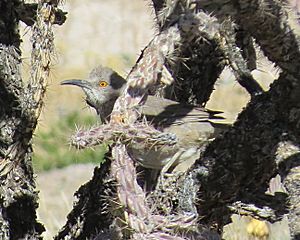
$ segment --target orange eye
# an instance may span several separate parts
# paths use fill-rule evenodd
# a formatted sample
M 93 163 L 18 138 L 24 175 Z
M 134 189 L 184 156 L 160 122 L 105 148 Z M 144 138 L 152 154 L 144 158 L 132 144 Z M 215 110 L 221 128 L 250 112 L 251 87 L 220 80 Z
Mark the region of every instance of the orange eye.
M 108 83 L 105 81 L 100 81 L 99 84 L 100 87 L 104 87 L 108 86 Z

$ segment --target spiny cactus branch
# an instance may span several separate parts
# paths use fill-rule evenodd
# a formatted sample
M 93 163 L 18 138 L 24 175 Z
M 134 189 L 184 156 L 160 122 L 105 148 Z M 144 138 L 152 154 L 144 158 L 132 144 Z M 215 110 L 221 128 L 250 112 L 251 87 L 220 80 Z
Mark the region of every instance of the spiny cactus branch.
M 242 25 L 246 29 L 256 38 L 257 42 L 261 47 L 267 57 L 278 65 L 282 70 L 286 71 L 294 76 L 299 76 L 300 58 L 300 52 L 299 39 L 293 31 L 288 23 L 286 10 L 285 10 L 281 1 L 273 0 L 266 3 L 260 0 L 239 0 L 239 6 L 240 10 L 238 14 Z
M 165 64 L 173 76 L 175 82 L 170 86 L 166 87 L 165 97 L 181 102 L 185 102 L 192 103 L 204 106 L 209 99 L 213 89 L 214 84 L 225 65 L 225 63 L 222 58 L 222 54 L 219 50 L 214 41 L 207 39 L 203 41 L 199 38 L 195 37 L 191 41 L 187 41 L 183 38 L 179 45 L 177 47 L 173 58 L 167 60 Z M 152 0 L 155 11 L 157 22 L 160 30 L 166 29 L 176 23 L 180 17 L 188 14 L 197 13 L 197 5 L 195 5 L 196 1 L 189 1 L 183 0 L 171 1 L 167 0 L 157 1 Z M 191 32 L 190 39 L 194 36 Z
M 112 156 L 116 160 L 112 161 L 111 170 L 111 174 L 118 184 L 116 185 L 119 204 L 123 207 L 123 210 L 119 216 L 114 216 L 124 220 L 122 222 L 128 226 L 124 226 L 134 232 L 131 239 L 136 239 L 137 236 L 143 236 L 143 239 L 150 239 L 154 236 L 169 236 L 169 239 L 185 239 L 174 236 L 174 232 L 177 231 L 179 226 L 183 229 L 191 229 L 196 223 L 196 218 L 193 216 L 180 216 L 180 215 L 168 217 L 157 215 L 153 215 L 151 210 L 147 204 L 145 193 L 138 184 L 136 180 L 137 178 L 137 173 L 132 161 L 126 151 L 125 145 L 117 144 L 112 151 Z M 159 230 L 159 233 L 154 233 L 152 232 Z M 164 239 L 163 237 L 158 239 Z
M 236 35 L 234 30 L 234 26 L 233 22 L 229 19 L 224 20 L 221 25 L 217 18 L 203 12 L 200 12 L 196 14 L 187 14 L 184 18 L 188 18 L 191 20 L 186 20 L 184 24 L 178 24 L 182 29 L 184 33 L 188 34 L 188 36 L 192 38 L 190 33 L 194 33 L 197 37 L 206 39 L 217 43 L 219 48 L 222 52 L 224 57 L 229 61 L 230 66 L 233 71 L 238 82 L 252 95 L 259 94 L 263 92 L 263 90 L 257 81 L 253 77 L 249 69 L 245 60 L 242 55 L 241 50 L 237 47 L 236 42 Z
M 124 146 L 125 145 L 117 144 L 112 151 L 112 155 L 115 161 L 112 161 L 111 172 L 112 176 L 116 181 L 118 183 L 117 188 L 117 195 L 119 203 L 124 209 L 121 214 L 121 216 L 117 216 L 129 225 L 127 226 L 137 232 L 145 233 L 149 231 L 146 224 L 147 220 L 151 214 L 149 208 L 146 203 L 145 194 L 141 188 L 136 181 L 137 177 L 136 170 L 133 164 L 133 162 L 128 155 Z
M 137 144 L 142 144 L 144 147 L 144 149 L 155 148 L 161 147 L 165 145 L 172 146 L 176 145 L 177 142 L 175 134 L 163 133 L 155 129 L 154 127 L 143 122 L 139 122 L 131 125 L 126 124 L 112 123 L 92 128 L 86 131 L 80 129 L 71 139 L 71 144 L 77 148 L 81 149 L 82 148 L 91 147 L 105 143 L 115 143 L 119 142 L 131 146 Z
M 229 15 L 241 25 L 243 29 L 250 33 L 256 40 L 257 43 L 261 48 L 266 56 L 283 70 L 295 76 L 298 76 L 299 72 L 298 70 L 300 66 L 299 60 L 300 56 L 299 39 L 292 29 L 288 22 L 287 17 L 288 15 L 283 2 L 275 0 L 268 1 L 258 0 L 239 0 L 235 2 L 219 0 L 198 1 L 200 6 L 207 11 L 216 13 L 218 15 L 224 16 Z
M 262 89 L 249 73 L 256 67 L 256 57 L 252 39 L 250 34 L 244 30 L 239 26 L 231 32 L 234 34 L 227 36 L 231 39 L 226 46 L 215 38 L 206 38 L 207 43 L 201 43 L 200 38 L 186 44 L 181 44 L 176 52 L 178 59 L 175 64 L 166 63 L 176 77 L 176 81 L 172 88 L 168 88 L 167 96 L 179 101 L 192 102 L 203 105 L 207 102 L 213 90 L 214 84 L 225 65 L 225 59 L 230 57 L 231 68 L 234 66 L 235 75 L 240 84 L 252 95 L 262 92 Z M 179 0 L 177 1 L 152 1 L 156 14 L 160 29 L 164 29 L 175 22 L 183 15 L 195 14 L 203 9 L 209 9 L 212 15 L 216 15 L 216 18 L 210 17 L 221 23 L 231 15 L 235 15 L 235 12 L 224 11 L 223 8 L 228 10 L 228 5 L 232 6 L 227 3 L 223 7 L 219 7 L 221 14 L 214 8 L 217 4 L 212 1 L 208 2 L 204 1 L 199 1 Z M 211 47 L 217 44 L 217 48 L 213 50 L 213 54 L 205 54 Z M 208 27 L 212 26 L 213 21 L 202 22 Z M 191 49 L 197 49 L 197 58 L 195 52 L 185 48 L 186 45 Z M 213 64 L 215 64 L 214 71 L 209 72 Z M 235 53 L 233 55 L 228 49 L 233 49 Z M 238 19 L 235 19 L 237 24 L 239 24 Z M 247 68 L 241 68 L 241 64 Z M 180 57 L 185 60 L 181 62 Z M 202 66 L 202 68 L 198 68 L 195 66 Z M 241 52 L 237 46 L 243 50 Z M 238 33 L 237 37 L 235 32 Z M 239 70 L 235 66 L 238 66 Z
M 129 74 L 127 78 L 128 85 L 124 92 L 118 99 L 114 107 L 111 118 L 113 121 L 120 118 L 124 120 L 128 123 L 134 123 L 138 117 L 138 113 L 133 109 L 140 104 L 147 93 L 147 91 L 150 87 L 155 86 L 158 82 L 160 78 L 163 67 L 167 56 L 169 56 L 174 52 L 175 48 L 175 44 L 180 41 L 180 33 L 177 27 L 170 27 L 170 28 L 162 32 L 154 38 L 144 50 L 140 58 Z
M 234 25 L 231 20 L 227 19 L 222 24 L 220 28 L 220 32 L 222 36 L 219 42 L 219 46 L 223 51 L 225 56 L 228 60 L 231 68 L 237 80 L 240 84 L 242 86 L 247 90 L 249 94 L 253 96 L 257 94 L 261 94 L 263 91 L 262 87 L 259 84 L 253 77 L 243 56 L 240 48 L 236 44 L 236 35 L 234 29 Z
M 43 101 L 46 90 L 47 84 L 47 79 L 50 73 L 50 69 L 52 60 L 55 55 L 54 38 L 54 34 L 52 29 L 55 19 L 56 7 L 53 5 L 45 1 L 38 1 L 36 20 L 32 27 L 32 33 L 31 40 L 32 44 L 31 61 L 31 77 L 28 85 L 29 97 L 34 98 L 30 100 L 34 105 L 30 108 L 35 111 L 34 115 L 36 119 L 39 117 L 43 105 Z
M 42 106 L 46 85 L 46 81 L 51 63 L 50 55 L 52 54 L 53 46 L 53 35 L 51 27 L 53 22 L 53 10 L 54 6 L 49 6 L 50 2 L 40 1 L 38 3 L 37 11 L 24 7 L 24 1 L 16 0 L 0 1 L 0 93 L 1 97 L 0 104 L 0 163 L 1 187 L 0 196 L 1 200 L 0 213 L 0 239 L 42 239 L 41 233 L 46 229 L 37 220 L 36 212 L 38 196 L 35 186 L 32 165 L 32 138 Z M 32 39 L 34 48 L 32 62 L 34 68 L 32 76 L 27 87 L 22 80 L 20 68 L 21 68 L 21 53 L 19 46 L 21 40 L 19 34 L 19 21 L 22 20 L 26 21 L 27 14 L 36 14 L 36 22 L 33 27 L 33 35 Z

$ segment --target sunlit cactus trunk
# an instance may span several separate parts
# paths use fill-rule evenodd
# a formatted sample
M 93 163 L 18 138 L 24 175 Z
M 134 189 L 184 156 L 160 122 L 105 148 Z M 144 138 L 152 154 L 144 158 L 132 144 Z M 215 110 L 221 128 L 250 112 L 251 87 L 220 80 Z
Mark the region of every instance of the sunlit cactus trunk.
M 36 210 L 38 206 L 38 194 L 35 184 L 32 166 L 32 139 L 42 107 L 44 95 L 46 87 L 46 79 L 48 75 L 53 49 L 53 38 L 51 28 L 52 24 L 50 18 L 55 19 L 55 6 L 49 3 L 39 2 L 39 4 L 26 4 L 22 1 L 15 0 L 11 1 L 1 1 L 0 6 L 1 11 L 0 16 L 0 91 L 1 98 L 0 103 L 0 177 L 1 181 L 0 194 L 0 239 L 42 239 L 41 234 L 45 229 L 42 224 L 37 221 Z M 20 20 L 29 25 L 34 24 L 32 39 L 34 47 L 32 61 L 33 71 L 28 85 L 26 85 L 21 76 L 21 59 L 19 25 Z

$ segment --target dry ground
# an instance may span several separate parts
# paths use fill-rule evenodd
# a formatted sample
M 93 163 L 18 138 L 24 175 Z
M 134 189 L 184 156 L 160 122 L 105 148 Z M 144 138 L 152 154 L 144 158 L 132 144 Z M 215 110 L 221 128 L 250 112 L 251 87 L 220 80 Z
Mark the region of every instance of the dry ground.
M 40 191 L 39 195 L 40 199 L 40 205 L 38 211 L 38 217 L 45 226 L 47 230 L 44 234 L 45 239 L 51 239 L 65 223 L 67 214 L 71 211 L 73 204 L 74 199 L 73 195 L 79 187 L 90 179 L 93 173 L 95 165 L 91 164 L 74 164 L 76 165 L 71 165 L 62 169 L 55 169 L 50 171 L 39 173 L 37 175 L 37 187 Z

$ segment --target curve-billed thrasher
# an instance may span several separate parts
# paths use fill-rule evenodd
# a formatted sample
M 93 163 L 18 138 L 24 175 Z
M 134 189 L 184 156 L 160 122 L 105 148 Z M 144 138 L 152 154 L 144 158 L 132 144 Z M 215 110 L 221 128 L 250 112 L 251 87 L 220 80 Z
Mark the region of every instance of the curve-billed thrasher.
M 155 127 L 164 132 L 175 133 L 178 140 L 178 148 L 166 148 L 162 151 L 148 151 L 144 149 L 138 149 L 138 145 L 130 149 L 134 156 L 145 168 L 162 169 L 171 158 L 178 158 L 172 161 L 182 162 L 186 160 L 193 161 L 199 157 L 199 149 L 202 144 L 212 139 L 227 127 L 227 124 L 213 123 L 211 120 L 223 118 L 216 116 L 219 111 L 213 111 L 187 104 L 182 104 L 168 99 L 160 98 L 153 96 L 148 96 L 144 104 L 140 109 L 141 114 L 147 117 Z M 96 109 L 97 113 L 100 117 L 102 122 L 108 120 L 116 100 L 126 85 L 126 80 L 113 70 L 107 67 L 99 66 L 91 71 L 87 80 L 77 79 L 66 80 L 61 82 L 62 85 L 73 85 L 81 87 L 85 93 L 87 104 Z M 160 161 L 153 161 L 153 159 L 160 159 Z

